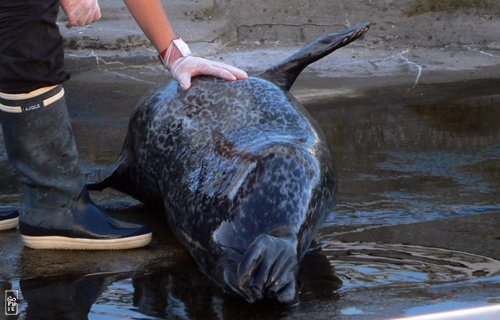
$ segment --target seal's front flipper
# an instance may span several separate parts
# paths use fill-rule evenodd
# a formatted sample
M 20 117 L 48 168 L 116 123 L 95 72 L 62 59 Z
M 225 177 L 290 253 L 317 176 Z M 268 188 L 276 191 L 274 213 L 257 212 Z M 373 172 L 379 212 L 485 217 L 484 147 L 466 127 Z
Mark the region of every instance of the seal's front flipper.
M 261 233 L 247 250 L 244 255 L 238 266 L 237 274 L 238 288 L 245 293 L 245 296 L 249 302 L 254 302 L 263 298 L 274 299 L 285 305 L 295 305 L 298 301 L 298 291 L 296 285 L 296 278 L 298 269 L 297 248 L 297 242 L 287 238 L 281 238 Z

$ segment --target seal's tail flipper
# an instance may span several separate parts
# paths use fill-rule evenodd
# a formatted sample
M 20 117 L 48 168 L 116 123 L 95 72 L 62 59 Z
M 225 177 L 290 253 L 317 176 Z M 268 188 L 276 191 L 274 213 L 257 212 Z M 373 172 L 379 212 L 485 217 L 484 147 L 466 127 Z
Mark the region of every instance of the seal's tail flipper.
M 364 34 L 369 28 L 369 23 L 361 23 L 350 29 L 341 32 L 328 34 L 321 37 L 297 52 L 287 59 L 279 64 L 274 66 L 258 75 L 275 83 L 284 89 L 289 90 L 300 73 L 310 64 L 322 58 L 336 50 L 354 41 Z

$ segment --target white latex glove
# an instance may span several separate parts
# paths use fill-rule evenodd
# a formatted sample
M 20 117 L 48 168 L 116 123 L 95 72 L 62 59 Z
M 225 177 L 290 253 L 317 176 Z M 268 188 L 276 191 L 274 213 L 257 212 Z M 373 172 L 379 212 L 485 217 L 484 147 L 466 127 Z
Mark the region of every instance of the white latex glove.
M 97 0 L 60 0 L 60 4 L 66 15 L 68 20 L 67 27 L 79 26 L 83 26 L 88 25 L 100 19 L 101 15 L 100 8 Z
M 211 61 L 203 58 L 192 56 L 186 56 L 175 60 L 167 67 L 171 72 L 173 78 L 178 81 L 182 89 L 185 90 L 189 89 L 191 85 L 191 78 L 200 75 L 210 75 L 231 81 L 248 79 L 248 76 L 246 72 L 230 65 L 224 63 Z

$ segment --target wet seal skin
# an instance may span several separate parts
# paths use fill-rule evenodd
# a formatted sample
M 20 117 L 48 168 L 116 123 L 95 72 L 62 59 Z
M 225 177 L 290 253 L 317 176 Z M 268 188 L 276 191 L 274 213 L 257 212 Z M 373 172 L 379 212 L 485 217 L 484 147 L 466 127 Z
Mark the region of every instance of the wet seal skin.
M 229 82 L 211 77 L 196 77 L 188 91 L 180 90 L 178 83 L 173 81 L 142 99 L 130 120 L 128 133 L 120 158 L 113 166 L 90 173 L 87 178 L 89 188 L 95 190 L 113 187 L 146 203 L 163 206 L 169 224 L 178 239 L 189 252 L 203 272 L 226 292 L 239 295 L 251 303 L 264 299 L 291 305 L 299 302 L 299 292 L 296 279 L 299 263 L 307 252 L 315 233 L 335 204 L 336 185 L 332 154 L 320 129 L 304 108 L 288 91 L 305 66 L 358 38 L 368 30 L 369 24 L 364 23 L 347 30 L 322 36 L 281 63 L 256 76 L 244 81 Z

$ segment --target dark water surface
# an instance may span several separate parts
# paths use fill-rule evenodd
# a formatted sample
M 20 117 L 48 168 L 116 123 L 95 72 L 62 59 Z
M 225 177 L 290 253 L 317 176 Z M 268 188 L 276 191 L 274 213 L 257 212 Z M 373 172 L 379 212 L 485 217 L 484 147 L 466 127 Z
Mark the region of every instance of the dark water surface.
M 150 248 L 118 253 L 36 252 L 22 248 L 16 231 L 0 234 L 0 246 L 4 253 L 0 285 L 19 290 L 21 298 L 21 317 L 57 318 L 63 315 L 99 319 L 379 319 L 500 303 L 500 80 L 490 80 L 423 85 L 411 90 L 396 87 L 358 91 L 345 96 L 340 94 L 326 101 L 307 103 L 307 108 L 323 129 L 336 157 L 339 181 L 338 205 L 317 237 L 322 244 L 322 250 L 308 255 L 300 267 L 301 304 L 293 309 L 267 304 L 248 305 L 240 300 L 223 294 L 199 272 L 195 264 L 172 236 L 161 213 L 114 191 L 93 194 L 94 198 L 116 216 L 153 224 L 155 239 Z M 90 72 L 76 75 L 66 88 L 75 132 L 84 168 L 110 164 L 116 159 L 125 135 L 129 115 L 138 99 L 153 83 L 134 81 L 111 74 L 94 74 Z M 0 152 L 0 204 L 15 204 L 20 198 L 14 171 L 6 164 L 3 146 Z M 322 79 L 325 88 L 338 86 L 342 81 Z M 301 89 L 307 88 L 307 80 L 298 83 Z

